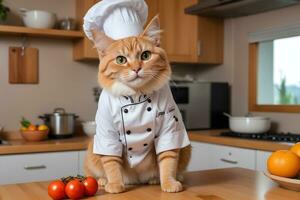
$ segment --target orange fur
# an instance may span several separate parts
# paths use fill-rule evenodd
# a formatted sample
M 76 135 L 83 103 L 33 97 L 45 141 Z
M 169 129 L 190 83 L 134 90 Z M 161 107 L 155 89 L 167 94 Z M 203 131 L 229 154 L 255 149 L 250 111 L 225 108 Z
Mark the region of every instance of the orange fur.
M 101 32 L 95 30 L 92 31 L 94 39 L 95 45 L 99 53 L 100 65 L 99 63 L 98 81 L 101 86 L 115 95 L 123 95 L 146 94 L 159 89 L 168 82 L 171 74 L 171 68 L 168 61 L 166 53 L 159 45 L 160 31 L 155 29 L 159 24 L 158 19 L 156 16 L 149 24 L 143 33 L 136 37 L 130 37 L 114 41 Z M 140 68 L 142 72 L 136 82 L 132 81 L 133 76 L 132 71 Z M 151 58 L 148 60 L 140 60 L 141 54 L 146 51 L 151 52 Z M 116 57 L 120 55 L 126 57 L 127 61 L 125 64 L 120 64 L 116 63 Z M 121 84 L 127 88 L 122 91 L 116 91 L 113 84 L 120 85 Z M 131 94 L 127 94 L 129 90 Z
M 100 85 L 107 90 L 116 95 L 124 95 L 147 94 L 159 89 L 167 83 L 171 74 L 171 70 L 166 53 L 160 46 L 160 34 L 158 17 L 154 17 L 142 34 L 136 37 L 131 37 L 115 41 L 98 31 L 93 31 L 94 42 L 99 54 L 100 63 L 99 66 L 98 80 Z M 177 177 L 186 167 L 190 158 L 191 148 L 189 146 L 182 149 L 163 152 L 157 156 L 154 149 L 154 143 L 152 149 L 141 163 L 133 168 L 130 167 L 125 157 L 120 158 L 113 156 L 105 156 L 93 154 L 93 140 L 89 145 L 85 162 L 85 173 L 99 178 L 99 185 L 105 185 L 106 192 L 115 193 L 124 192 L 124 184 L 157 184 L 161 182 L 162 190 L 168 192 L 177 192 L 182 190 L 181 183 L 177 181 Z M 149 60 L 141 60 L 141 54 L 146 51 L 152 52 Z M 127 62 L 123 64 L 118 64 L 116 60 L 118 56 L 124 56 Z M 140 74 L 136 75 L 134 72 L 139 70 Z
M 86 175 L 97 177 L 99 180 L 99 184 L 103 186 L 107 183 L 108 176 L 115 183 L 114 180 L 119 180 L 119 184 L 115 184 L 118 187 L 120 190 L 115 189 L 115 188 L 108 190 L 105 188 L 107 192 L 118 193 L 114 191 L 123 192 L 124 190 L 123 184 L 127 185 L 136 184 L 157 184 L 162 183 L 161 187 L 163 191 L 170 192 L 177 192 L 182 189 L 181 184 L 178 191 L 178 185 L 181 183 L 177 183 L 176 178 L 180 179 L 181 174 L 185 169 L 189 161 L 191 152 L 191 146 L 188 146 L 179 150 L 167 151 L 162 153 L 157 156 L 154 150 L 154 146 L 153 149 L 140 164 L 133 168 L 130 167 L 125 157 L 119 160 L 114 156 L 104 156 L 93 154 L 93 141 L 89 143 L 84 169 Z M 114 170 L 110 170 L 119 168 L 122 175 L 122 179 L 120 179 L 120 174 Z M 171 187 L 174 183 L 176 184 L 175 189 Z M 110 164 L 105 166 L 108 162 Z M 109 169 L 104 169 L 107 167 Z

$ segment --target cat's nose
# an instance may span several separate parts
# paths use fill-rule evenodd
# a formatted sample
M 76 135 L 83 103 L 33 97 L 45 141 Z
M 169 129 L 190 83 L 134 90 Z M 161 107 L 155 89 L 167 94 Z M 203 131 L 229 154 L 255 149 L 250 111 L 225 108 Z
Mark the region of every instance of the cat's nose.
M 141 67 L 134 69 L 132 69 L 132 70 L 137 73 L 141 70 Z

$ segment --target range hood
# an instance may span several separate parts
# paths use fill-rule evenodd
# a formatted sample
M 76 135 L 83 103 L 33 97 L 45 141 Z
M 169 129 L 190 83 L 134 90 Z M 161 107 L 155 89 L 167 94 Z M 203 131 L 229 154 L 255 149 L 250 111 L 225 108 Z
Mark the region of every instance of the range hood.
M 300 3 L 300 0 L 200 0 L 198 4 L 192 6 L 185 9 L 185 13 L 190 14 L 203 16 L 216 17 L 225 18 L 245 16 L 254 14 L 264 12 L 281 8 L 294 5 Z

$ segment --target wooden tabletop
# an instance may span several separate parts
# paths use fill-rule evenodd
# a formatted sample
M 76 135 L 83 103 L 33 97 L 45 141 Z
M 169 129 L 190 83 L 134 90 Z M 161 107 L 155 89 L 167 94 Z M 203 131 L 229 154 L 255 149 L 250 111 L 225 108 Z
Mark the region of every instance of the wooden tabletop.
M 185 174 L 185 179 L 184 183 L 185 191 L 178 193 L 165 193 L 160 190 L 160 186 L 158 185 L 153 186 L 143 185 L 127 187 L 127 191 L 120 194 L 107 194 L 101 188 L 95 196 L 88 199 L 111 200 L 154 200 L 207 200 L 278 200 L 295 200 L 300 198 L 300 192 L 291 191 L 279 187 L 260 172 L 239 168 L 229 168 L 227 169 L 208 170 L 206 171 L 192 172 Z M 0 200 L 11 200 L 20 199 L 24 200 L 41 199 L 45 200 L 49 199 L 47 192 L 47 187 L 50 182 L 38 182 L 34 183 L 6 185 L 0 186 Z
M 10 145 L 0 145 L 0 155 L 14 154 L 31 153 L 51 152 L 62 151 L 67 151 L 84 150 L 87 148 L 88 142 L 90 138 L 84 135 L 77 135 L 72 138 L 66 139 L 49 140 L 38 142 L 27 142 L 20 138 L 16 139 L 12 139 L 8 141 Z M 201 131 L 190 131 L 188 132 L 190 140 L 193 141 L 231 146 L 252 149 L 268 151 L 273 151 L 283 149 L 289 149 L 291 146 L 283 143 L 266 141 L 252 140 L 227 137 L 220 136 L 220 133 L 225 130 L 203 130 Z

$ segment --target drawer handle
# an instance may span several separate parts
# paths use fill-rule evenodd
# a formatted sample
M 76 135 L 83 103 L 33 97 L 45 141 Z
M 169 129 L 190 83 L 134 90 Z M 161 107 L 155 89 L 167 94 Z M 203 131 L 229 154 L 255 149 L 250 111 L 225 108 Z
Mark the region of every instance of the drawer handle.
M 232 164 L 238 164 L 238 161 L 229 160 L 227 159 L 222 158 L 220 159 L 223 163 L 224 162 Z
M 197 47 L 197 55 L 200 56 L 202 55 L 202 41 L 200 40 L 198 40 Z
M 44 165 L 38 165 L 36 166 L 25 166 L 24 169 L 27 170 L 33 170 L 40 169 L 44 169 L 47 167 Z

